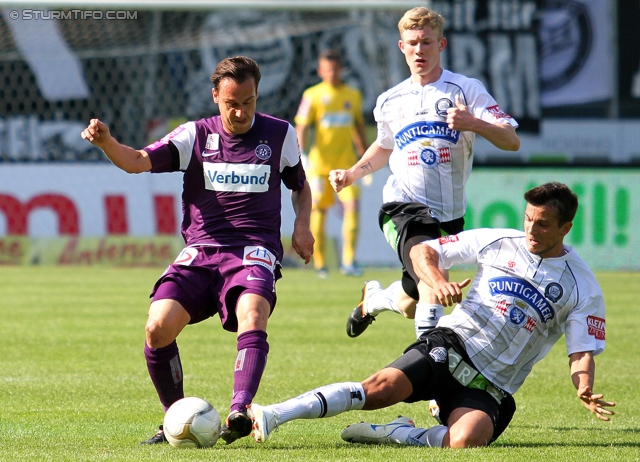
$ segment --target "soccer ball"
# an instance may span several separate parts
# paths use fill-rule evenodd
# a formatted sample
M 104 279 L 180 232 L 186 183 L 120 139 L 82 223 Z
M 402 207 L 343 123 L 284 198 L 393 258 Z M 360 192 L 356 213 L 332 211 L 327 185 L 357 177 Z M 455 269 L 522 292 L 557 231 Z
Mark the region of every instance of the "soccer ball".
M 216 409 L 206 400 L 196 397 L 187 397 L 175 402 L 166 412 L 163 424 L 164 434 L 167 440 L 172 446 L 180 448 L 201 448 L 213 446 L 219 438 L 221 429 L 220 417 Z

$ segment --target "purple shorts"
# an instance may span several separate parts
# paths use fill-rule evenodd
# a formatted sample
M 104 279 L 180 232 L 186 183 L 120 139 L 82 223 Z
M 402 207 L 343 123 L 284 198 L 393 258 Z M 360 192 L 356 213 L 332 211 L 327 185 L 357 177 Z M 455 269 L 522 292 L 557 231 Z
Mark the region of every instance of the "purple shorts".
M 219 313 L 224 330 L 237 332 L 238 323 L 235 311 L 238 299 L 245 293 L 257 294 L 268 300 L 272 312 L 276 304 L 275 282 L 281 277 L 280 267 L 273 253 L 261 246 L 226 246 L 222 247 L 201 246 L 185 248 L 157 281 L 150 295 L 153 301 L 164 299 L 170 299 L 179 302 L 191 316 L 190 324 L 195 324 Z

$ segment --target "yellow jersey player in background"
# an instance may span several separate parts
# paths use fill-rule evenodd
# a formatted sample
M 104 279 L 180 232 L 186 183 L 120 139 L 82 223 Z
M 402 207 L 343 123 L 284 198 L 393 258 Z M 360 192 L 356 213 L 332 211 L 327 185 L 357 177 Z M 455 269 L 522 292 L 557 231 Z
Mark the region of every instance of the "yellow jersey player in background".
M 304 92 L 295 120 L 296 128 L 301 149 L 305 151 L 309 140 L 310 126 L 314 131 L 314 138 L 308 153 L 307 177 L 311 187 L 313 198 L 311 220 L 311 230 L 316 240 L 314 256 L 314 265 L 318 277 L 326 278 L 328 274 L 326 255 L 326 237 L 325 228 L 327 212 L 334 204 L 335 193 L 328 180 L 330 170 L 350 168 L 366 150 L 366 143 L 362 110 L 362 96 L 359 90 L 345 84 L 342 80 L 342 71 L 343 67 L 340 55 L 334 51 L 325 51 L 319 56 L 318 67 L 318 74 L 322 81 Z M 355 263 L 355 251 L 358 233 L 358 209 L 359 189 L 351 187 L 343 190 L 337 194 L 343 208 L 341 270 L 344 275 L 361 276 L 361 271 Z

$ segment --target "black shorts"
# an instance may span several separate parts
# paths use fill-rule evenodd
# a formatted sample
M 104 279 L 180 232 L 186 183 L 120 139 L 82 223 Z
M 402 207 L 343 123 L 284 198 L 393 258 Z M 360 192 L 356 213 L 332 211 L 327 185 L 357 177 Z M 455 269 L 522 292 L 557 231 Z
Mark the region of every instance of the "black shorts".
M 491 442 L 495 441 L 503 432 L 511 421 L 516 409 L 515 401 L 510 394 L 492 385 L 481 376 L 465 386 L 455 377 L 456 365 L 473 366 L 459 337 L 449 328 L 434 328 L 421 336 L 419 340 L 408 347 L 402 356 L 388 366 L 401 370 L 408 378 L 412 384 L 414 392 L 404 401 L 408 403 L 435 399 L 440 408 L 440 418 L 445 425 L 452 411 L 458 408 L 465 407 L 483 411 L 491 418 L 494 428 Z M 450 367 L 455 369 L 452 374 Z M 469 377 L 468 373 L 463 377 Z
M 402 286 L 404 291 L 415 300 L 419 299 L 417 285 L 419 279 L 415 273 L 409 257 L 409 252 L 413 246 L 426 240 L 439 238 L 443 234 L 456 234 L 462 231 L 464 227 L 464 217 L 447 222 L 441 222 L 432 216 L 430 208 L 423 204 L 415 202 L 390 202 L 382 205 L 379 214 L 379 225 L 389 243 L 396 251 L 403 266 L 402 271 Z

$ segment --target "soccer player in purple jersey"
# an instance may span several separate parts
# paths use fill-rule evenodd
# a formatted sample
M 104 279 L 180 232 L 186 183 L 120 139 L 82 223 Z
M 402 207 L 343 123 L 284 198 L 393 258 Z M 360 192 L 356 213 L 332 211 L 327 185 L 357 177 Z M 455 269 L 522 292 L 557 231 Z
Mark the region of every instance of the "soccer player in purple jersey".
M 268 319 L 276 304 L 275 282 L 281 277 L 280 266 L 284 252 L 280 239 L 281 213 L 281 181 L 290 191 L 296 217 L 291 245 L 305 263 L 309 263 L 313 252 L 314 239 L 310 230 L 311 193 L 301 162 L 295 129 L 288 122 L 256 112 L 260 71 L 256 62 L 241 55 L 220 61 L 211 77 L 213 101 L 219 106 L 220 116 L 185 123 L 160 140 L 141 150 L 122 145 L 111 135 L 108 126 L 94 118 L 80 136 L 103 150 L 105 154 L 116 166 L 129 173 L 182 171 L 184 175 L 182 235 L 187 245 L 154 285 L 146 329 L 145 356 L 149 373 L 165 411 L 176 401 L 184 397 L 182 368 L 176 338 L 186 325 L 197 323 L 219 313 L 224 330 L 237 332 L 237 356 L 234 367 L 234 389 L 229 413 L 220 436 L 228 444 L 251 433 L 251 422 L 246 410 L 257 391 L 266 363 L 269 347 L 266 330 Z M 143 444 L 167 442 L 162 427 Z

